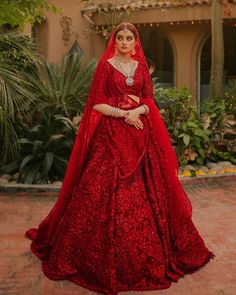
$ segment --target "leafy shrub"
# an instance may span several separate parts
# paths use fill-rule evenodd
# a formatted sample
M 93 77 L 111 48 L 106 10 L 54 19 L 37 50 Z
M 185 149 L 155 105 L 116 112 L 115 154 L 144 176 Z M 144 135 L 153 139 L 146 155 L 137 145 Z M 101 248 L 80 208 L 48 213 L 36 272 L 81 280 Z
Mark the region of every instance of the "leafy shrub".
M 167 127 L 172 143 L 181 166 L 188 164 L 195 164 L 200 165 L 205 164 L 209 161 L 215 161 L 224 159 L 232 161 L 234 164 L 236 161 L 232 151 L 219 151 L 217 143 L 225 136 L 227 131 L 229 137 L 229 130 L 233 130 L 233 126 L 230 124 L 236 124 L 227 113 L 224 99 L 210 100 L 205 101 L 201 107 L 202 113 L 199 117 L 196 107 L 191 104 L 191 96 L 187 88 L 178 89 L 176 88 L 162 88 L 154 79 L 154 87 L 155 99 Z M 216 139 L 216 138 L 221 133 L 221 137 Z
M 63 117 L 67 117 L 71 120 L 82 113 L 88 94 L 92 77 L 96 64 L 95 59 L 88 63 L 84 62 L 84 56 L 76 54 L 64 56 L 60 64 L 51 64 L 45 61 L 39 62 L 34 54 L 32 43 L 29 38 L 21 35 L 11 34 L 0 35 L 0 116 L 0 139 L 2 143 L 2 148 L 0 152 L 0 164 L 5 165 L 18 157 L 18 149 L 17 140 L 21 134 L 21 123 L 27 122 L 28 126 L 38 124 L 42 112 L 54 114 L 59 114 Z
M 31 74 L 30 80 L 33 85 L 35 95 L 37 100 L 37 104 L 33 105 L 32 108 L 40 112 L 48 111 L 53 112 L 60 113 L 64 116 L 71 118 L 82 112 L 87 99 L 94 70 L 96 63 L 94 59 L 88 63 L 84 63 L 84 56 L 78 53 L 70 55 L 65 55 L 59 64 L 53 64 L 43 60 L 41 67 Z
M 18 142 L 20 154 L 19 158 L 5 167 L 4 172 L 12 173 L 17 171 L 20 172 L 20 177 L 19 182 L 26 183 L 48 183 L 55 180 L 63 178 L 67 166 L 67 162 L 72 149 L 76 131 L 73 127 L 72 123 L 69 119 L 59 115 L 53 115 L 49 113 L 43 113 L 39 124 L 31 128 L 26 125 L 23 126 L 25 136 L 19 139 Z
M 24 121 L 28 116 L 29 105 L 34 101 L 34 97 L 31 90 L 31 86 L 27 79 L 26 75 L 10 65 L 11 64 L 4 63 L 0 61 L 0 139 L 2 147 L 0 151 L 0 164 L 4 164 L 8 162 L 16 157 L 18 152 L 17 150 L 16 141 L 18 137 L 20 131 L 19 126 L 19 121 Z
M 28 36 L 17 33 L 9 33 L 7 34 L 0 34 L 0 61 L 1 61 L 5 63 L 10 64 L 16 69 L 22 71 L 35 64 L 36 59 L 34 51 L 34 46 L 32 40 Z
M 34 66 L 37 61 L 30 38 L 16 33 L 11 33 L 9 34 L 0 34 L 0 139 L 2 147 L 0 151 L 0 165 L 3 165 L 17 157 L 18 153 L 16 142 L 20 132 L 19 121 L 25 121 L 28 116 L 29 105 L 34 101 L 33 89 L 28 78 L 28 74 L 25 71 Z
M 211 141 L 216 149 L 215 150 L 211 157 L 212 161 L 226 160 L 230 160 L 231 162 L 236 163 L 236 159 L 235 155 L 236 149 L 236 129 L 235 131 L 236 123 L 234 114 L 229 111 L 226 103 L 225 98 L 213 98 L 204 101 L 201 106 L 202 115 L 201 116 L 205 128 L 209 129 L 211 132 Z
M 213 99 L 209 99 L 204 101 L 201 105 L 201 116 L 204 123 L 204 126 L 212 131 L 212 138 L 213 140 L 214 136 L 218 134 L 218 140 L 222 140 L 224 136 L 224 132 L 226 128 L 231 128 L 230 121 L 231 123 L 231 117 L 227 114 L 225 101 L 221 98 L 215 98 Z
M 41 22 L 45 17 L 45 13 L 47 10 L 51 10 L 55 12 L 59 12 L 61 11 L 48 1 L 46 0 L 35 0 L 37 1 L 21 0 L 16 1 L 8 0 L 0 0 L 0 26 L 7 24 L 11 27 L 18 26 L 23 29 L 26 23 L 34 24 L 36 22 Z
M 210 155 L 211 151 L 209 136 L 210 136 L 210 131 L 203 128 L 203 123 L 198 118 L 196 108 L 191 105 L 191 96 L 187 88 L 178 89 L 176 88 L 161 88 L 159 84 L 154 84 L 155 99 L 165 122 L 180 165 L 184 166 L 188 163 L 195 163 L 202 165 Z
M 225 103 L 225 108 L 227 113 L 234 116 L 234 119 L 236 119 L 236 81 L 234 80 L 235 81 L 230 81 L 227 87 L 226 87 L 224 99 Z

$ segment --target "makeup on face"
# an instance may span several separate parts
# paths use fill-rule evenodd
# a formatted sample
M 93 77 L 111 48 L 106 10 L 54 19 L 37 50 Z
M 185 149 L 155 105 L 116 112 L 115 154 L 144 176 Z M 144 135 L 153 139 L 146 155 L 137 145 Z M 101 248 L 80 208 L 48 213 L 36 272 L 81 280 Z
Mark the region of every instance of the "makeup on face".
M 134 35 L 131 31 L 127 30 L 122 30 L 118 32 L 116 36 L 116 42 L 117 48 L 120 52 L 125 53 L 125 52 L 129 52 L 134 48 L 136 41 Z

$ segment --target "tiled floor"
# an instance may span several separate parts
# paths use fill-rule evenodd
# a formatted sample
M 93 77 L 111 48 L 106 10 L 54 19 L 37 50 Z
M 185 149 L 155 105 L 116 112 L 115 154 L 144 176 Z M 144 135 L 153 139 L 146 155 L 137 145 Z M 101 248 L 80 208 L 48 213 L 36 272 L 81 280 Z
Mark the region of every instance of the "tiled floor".
M 193 206 L 193 220 L 207 245 L 216 255 L 215 259 L 196 272 L 191 275 L 187 275 L 176 283 L 172 283 L 172 286 L 166 290 L 139 292 L 122 292 L 118 295 L 124 294 L 143 295 L 213 295 L 232 295 L 236 294 L 236 189 L 236 183 L 233 179 L 221 181 L 216 179 L 212 182 L 185 185 L 185 188 L 191 199 Z M 40 262 L 29 250 L 30 243 L 24 236 L 24 231 L 32 226 L 37 226 L 41 219 L 45 217 L 56 200 L 55 196 L 7 195 L 0 195 L 0 295 L 8 295 L 12 294 L 23 295 L 94 295 L 95 293 L 66 281 L 50 281 L 42 274 Z

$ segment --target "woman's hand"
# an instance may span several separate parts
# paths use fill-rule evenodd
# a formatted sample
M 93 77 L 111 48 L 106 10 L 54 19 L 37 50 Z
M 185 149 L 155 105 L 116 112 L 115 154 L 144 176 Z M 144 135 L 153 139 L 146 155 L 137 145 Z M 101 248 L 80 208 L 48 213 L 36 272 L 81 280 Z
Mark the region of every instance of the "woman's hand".
M 143 129 L 143 124 L 140 118 L 139 119 L 141 112 L 140 114 L 140 110 L 137 108 L 138 109 L 130 110 L 128 111 L 124 118 L 125 118 L 124 120 L 127 124 L 132 125 L 138 129 Z
M 121 109 L 120 110 L 120 117 L 126 117 L 129 111 Z

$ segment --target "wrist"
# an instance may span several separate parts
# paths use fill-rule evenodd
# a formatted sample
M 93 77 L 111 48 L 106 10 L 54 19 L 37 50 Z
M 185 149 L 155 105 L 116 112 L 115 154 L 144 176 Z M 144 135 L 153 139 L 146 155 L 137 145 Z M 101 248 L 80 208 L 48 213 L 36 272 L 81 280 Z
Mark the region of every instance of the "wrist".
M 120 109 L 116 107 L 112 107 L 112 105 L 109 112 L 109 116 L 116 118 L 120 117 Z
M 135 111 L 136 111 L 138 115 L 145 114 L 145 108 L 144 110 L 143 106 L 140 106 L 136 108 Z
M 127 112 L 128 111 L 115 107 L 111 107 L 110 112 L 109 110 L 109 115 L 115 118 L 120 118 L 125 116 Z
M 149 113 L 149 109 L 147 105 L 145 104 L 143 104 L 140 106 L 143 110 L 143 114 L 146 115 Z
M 119 117 L 123 117 L 129 112 L 126 110 L 120 109 L 119 113 Z

